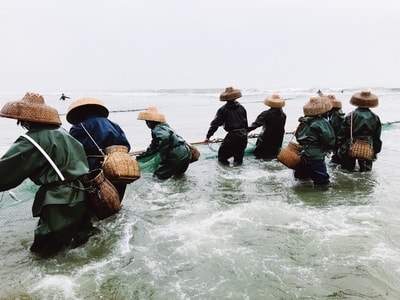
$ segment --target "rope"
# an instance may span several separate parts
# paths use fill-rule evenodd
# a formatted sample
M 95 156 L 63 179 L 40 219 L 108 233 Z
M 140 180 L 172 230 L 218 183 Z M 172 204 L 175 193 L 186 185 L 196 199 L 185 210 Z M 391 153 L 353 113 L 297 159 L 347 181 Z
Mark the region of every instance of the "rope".
M 189 144 L 196 145 L 208 145 L 210 149 L 211 149 L 214 151 L 216 150 L 211 147 L 211 144 L 223 142 L 223 138 L 214 138 L 208 142 L 200 141 L 196 142 L 192 142 Z M 398 121 L 390 121 L 382 123 L 382 126 L 390 125 L 398 123 L 400 123 L 400 120 L 396 120 Z M 135 156 L 145 151 L 146 150 L 136 150 L 138 151 L 129 152 L 130 155 Z M 258 138 L 259 134 L 255 133 L 253 133 L 248 135 L 248 139 L 251 139 Z M 293 131 L 289 131 L 285 132 L 285 135 L 292 135 L 294 136 L 297 129 L 297 128 Z

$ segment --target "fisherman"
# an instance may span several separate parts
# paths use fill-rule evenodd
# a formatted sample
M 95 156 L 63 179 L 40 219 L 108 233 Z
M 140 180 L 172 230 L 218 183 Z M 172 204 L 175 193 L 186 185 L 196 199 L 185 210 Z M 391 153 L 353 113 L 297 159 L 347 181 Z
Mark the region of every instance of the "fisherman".
M 378 106 L 378 97 L 367 90 L 363 90 L 363 91 L 353 94 L 349 103 L 357 107 L 355 110 L 347 114 L 342 124 L 338 135 L 339 149 L 339 153 L 342 168 L 351 171 L 355 170 L 356 160 L 358 161 L 359 169 L 360 172 L 372 171 L 373 161 L 377 159 L 377 155 L 382 149 L 381 133 L 382 127 L 379 116 L 372 112 L 370 109 Z M 353 139 L 366 141 L 371 145 L 373 152 L 371 159 L 357 159 L 349 155 L 348 151 Z
M 183 138 L 176 134 L 174 130 L 167 124 L 164 114 L 159 113 L 157 108 L 154 106 L 149 106 L 146 111 L 140 112 L 137 119 L 145 121 L 147 126 L 151 131 L 152 140 L 147 149 L 135 157 L 139 161 L 159 153 L 161 160 L 153 175 L 159 179 L 164 180 L 174 176 L 179 176 L 185 173 L 188 167 L 192 157 L 192 154 L 187 144 Z
M 64 100 L 69 99 L 71 98 L 65 95 L 64 94 L 63 92 L 61 96 L 59 99 L 60 100 Z
M 286 115 L 281 108 L 285 106 L 285 101 L 279 94 L 275 93 L 265 99 L 263 103 L 271 108 L 259 114 L 254 122 L 248 127 L 248 133 L 262 125 L 262 130 L 258 136 L 254 152 L 255 158 L 275 158 L 279 152 L 280 148 L 281 148 L 285 131 Z
M 226 104 L 219 108 L 214 118 L 211 123 L 204 142 L 209 143 L 210 139 L 221 125 L 228 132 L 218 150 L 218 161 L 223 165 L 229 165 L 229 158 L 234 157 L 234 165 L 241 165 L 243 162 L 244 152 L 247 145 L 248 123 L 246 110 L 236 99 L 242 97 L 241 91 L 233 88 L 234 87 L 227 87 L 223 93 L 221 93 L 219 99 L 226 102 Z
M 73 102 L 69 107 L 66 116 L 67 121 L 73 125 L 70 129 L 70 134 L 82 144 L 85 150 L 90 170 L 101 168 L 104 158 L 104 154 L 103 150 L 110 146 L 119 145 L 126 146 L 130 151 L 130 144 L 122 128 L 116 123 L 108 119 L 109 114 L 109 110 L 101 100 L 94 98 L 81 98 Z M 119 182 L 111 182 L 117 189 L 121 202 L 125 194 L 127 183 Z
M 327 112 L 327 118 L 333 129 L 335 133 L 336 143 L 335 141 L 335 146 L 332 153 L 331 162 L 335 164 L 340 164 L 340 158 L 338 154 L 338 133 L 340 129 L 342 123 L 344 119 L 344 115 L 345 115 L 342 110 L 342 102 L 336 98 L 334 94 L 330 94 L 326 96 L 330 101 L 332 105 L 332 109 L 331 110 Z
M 301 180 L 310 179 L 314 182 L 314 185 L 328 185 L 330 182 L 325 162 L 325 158 L 326 152 L 334 149 L 335 141 L 335 134 L 330 124 L 322 115 L 331 110 L 332 106 L 331 102 L 325 97 L 314 95 L 310 99 L 303 107 L 304 116 L 299 118 L 299 125 L 295 133 L 296 141 L 302 146 L 302 150 L 300 154 L 301 158 L 300 166 L 297 167 L 294 172 L 294 177 Z
M 61 123 L 57 110 L 46 105 L 41 94 L 28 93 L 20 100 L 6 103 L 1 109 L 0 116 L 17 120 L 17 124 L 27 130 L 26 134 L 18 138 L 0 160 L 0 191 L 9 190 L 19 185 L 28 178 L 40 187 L 36 193 L 33 203 L 32 212 L 34 217 L 40 217 L 34 233 L 34 241 L 29 250 L 40 255 L 51 255 L 72 244 L 76 247 L 87 241 L 95 232 L 88 218 L 88 206 L 87 195 L 79 178 L 88 172 L 88 166 L 85 153 L 81 144 L 60 127 Z

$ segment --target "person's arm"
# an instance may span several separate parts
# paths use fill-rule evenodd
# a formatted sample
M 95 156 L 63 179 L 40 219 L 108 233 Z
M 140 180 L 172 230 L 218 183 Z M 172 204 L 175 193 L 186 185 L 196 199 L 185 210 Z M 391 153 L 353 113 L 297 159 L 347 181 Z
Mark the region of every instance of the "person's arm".
M 33 144 L 20 136 L 3 156 L 0 160 L 0 191 L 8 190 L 17 186 L 23 182 L 27 178 L 36 170 L 39 164 L 43 163 L 43 159 L 39 156 L 38 158 L 38 152 Z
M 222 126 L 224 122 L 222 109 L 220 108 L 212 121 L 211 121 L 209 129 L 206 135 L 206 138 L 204 142 L 208 142 L 210 141 L 210 137 L 218 130 L 219 126 Z

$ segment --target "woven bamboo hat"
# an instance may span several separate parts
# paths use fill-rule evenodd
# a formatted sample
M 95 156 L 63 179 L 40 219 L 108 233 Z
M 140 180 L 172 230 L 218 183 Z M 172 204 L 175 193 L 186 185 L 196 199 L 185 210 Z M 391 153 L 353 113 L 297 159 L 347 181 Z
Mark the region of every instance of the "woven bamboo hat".
M 335 97 L 335 95 L 331 94 L 330 94 L 326 96 L 330 101 L 332 103 L 332 107 L 335 108 L 342 108 L 342 102 Z
M 8 102 L 1 108 L 0 116 L 3 117 L 24 121 L 48 124 L 61 125 L 61 121 L 57 110 L 56 109 L 45 104 L 43 96 L 39 94 L 27 92 L 22 99 L 17 101 Z
M 363 108 L 373 108 L 378 106 L 378 97 L 375 95 L 370 92 L 372 91 L 367 90 L 363 90 L 363 91 L 356 93 L 351 97 L 350 102 L 352 105 Z
M 308 102 L 303 106 L 303 111 L 305 116 L 317 116 L 325 113 L 332 109 L 332 103 L 328 99 L 327 97 L 313 96 L 312 96 Z
M 264 100 L 264 104 L 272 108 L 281 108 L 285 106 L 285 101 L 283 98 L 282 99 L 278 93 L 275 93 L 270 96 L 269 96 Z
M 146 111 L 140 112 L 137 119 L 140 120 L 161 122 L 166 122 L 165 115 L 158 112 L 158 111 L 157 107 L 153 106 L 149 106 Z
M 242 97 L 241 91 L 233 88 L 234 87 L 227 87 L 224 92 L 220 94 L 220 101 L 231 101 L 239 98 Z
M 108 117 L 109 111 L 102 101 L 98 99 L 94 98 L 82 98 L 75 101 L 69 106 L 66 117 L 67 121 L 72 124 L 77 124 L 81 122 L 86 119 L 90 115 L 95 115 L 101 117 Z

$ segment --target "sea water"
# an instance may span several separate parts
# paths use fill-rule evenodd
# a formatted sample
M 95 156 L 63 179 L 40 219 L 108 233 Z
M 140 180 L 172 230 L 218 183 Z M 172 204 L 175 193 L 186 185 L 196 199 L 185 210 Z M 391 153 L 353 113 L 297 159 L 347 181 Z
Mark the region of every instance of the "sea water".
M 346 172 L 327 161 L 332 183 L 329 188 L 316 188 L 309 182 L 301 183 L 294 180 L 292 171 L 276 160 L 258 160 L 246 154 L 243 166 L 220 166 L 217 161 L 218 143 L 199 146 L 202 155 L 199 161 L 192 163 L 183 177 L 160 181 L 153 178 L 151 172 L 143 171 L 140 179 L 129 185 L 119 213 L 105 220 L 94 222 L 101 232 L 81 247 L 64 251 L 46 260 L 36 257 L 29 252 L 37 219 L 32 218 L 30 210 L 35 187 L 28 181 L 16 189 L 0 194 L 0 299 L 344 299 L 398 299 L 400 295 L 400 227 L 398 197 L 400 138 L 399 89 L 375 88 L 372 92 L 379 96 L 379 106 L 373 109 L 384 124 L 382 134 L 383 148 L 370 173 Z M 61 101 L 56 93 L 43 93 L 47 104 L 57 108 L 67 130 L 70 126 L 65 120 L 65 114 L 72 101 L 81 97 L 98 97 L 110 108 L 110 119 L 121 125 L 132 145 L 131 151 L 144 150 L 151 141 L 150 130 L 137 117 L 139 111 L 153 104 L 166 116 L 168 123 L 189 142 L 203 141 L 210 122 L 221 105 L 218 96 L 222 89 L 170 90 L 66 93 L 72 100 Z M 247 108 L 249 123 L 264 109 L 263 98 L 277 91 L 287 100 L 284 109 L 287 115 L 285 144 L 291 139 L 304 105 L 317 89 L 289 89 L 276 91 L 247 89 L 239 100 Z M 4 152 L 23 131 L 14 120 L 1 118 L 0 153 Z M 344 113 L 355 108 L 348 103 L 351 95 L 361 89 L 323 90 L 326 94 L 333 93 L 342 101 Z M 22 98 L 22 94 L 0 94 L 0 104 Z M 222 137 L 226 134 L 220 128 L 213 137 Z M 249 147 L 256 141 L 249 139 Z

